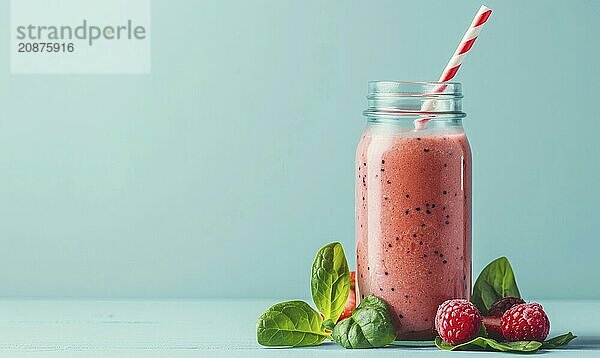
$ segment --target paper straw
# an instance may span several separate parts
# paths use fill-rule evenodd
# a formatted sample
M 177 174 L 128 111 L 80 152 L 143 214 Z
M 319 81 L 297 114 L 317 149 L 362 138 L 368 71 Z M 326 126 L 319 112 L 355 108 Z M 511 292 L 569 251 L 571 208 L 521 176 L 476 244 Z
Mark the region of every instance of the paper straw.
M 438 80 L 438 82 L 447 82 L 454 78 L 467 54 L 472 47 L 480 32 L 483 26 L 487 21 L 491 14 L 492 10 L 483 5 L 482 5 L 476 14 L 471 24 L 459 44 L 456 50 L 446 66 Z M 421 110 L 423 112 L 431 111 L 434 107 L 435 100 L 430 100 L 425 101 L 422 105 Z M 415 129 L 423 129 L 427 122 L 432 118 L 423 118 L 415 120 Z M 441 85 L 436 88 L 435 92 L 442 92 L 446 87 L 446 85 Z

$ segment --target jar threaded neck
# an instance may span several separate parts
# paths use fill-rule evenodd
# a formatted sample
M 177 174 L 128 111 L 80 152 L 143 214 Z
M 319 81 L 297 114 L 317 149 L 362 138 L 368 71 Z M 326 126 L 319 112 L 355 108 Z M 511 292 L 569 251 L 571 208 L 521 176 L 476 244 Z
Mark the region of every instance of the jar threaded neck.
M 388 119 L 410 119 L 427 118 L 431 120 L 462 119 L 467 115 L 462 110 L 462 85 L 457 82 L 409 82 L 387 81 L 371 81 L 368 87 L 369 91 L 367 96 L 368 107 L 363 113 L 369 120 Z

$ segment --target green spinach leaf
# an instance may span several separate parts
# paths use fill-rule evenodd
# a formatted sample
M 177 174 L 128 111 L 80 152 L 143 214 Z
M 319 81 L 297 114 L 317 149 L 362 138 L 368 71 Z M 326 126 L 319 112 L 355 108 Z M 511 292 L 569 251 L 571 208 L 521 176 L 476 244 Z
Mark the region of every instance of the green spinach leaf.
M 322 327 L 330 331 L 332 331 L 333 330 L 335 326 L 335 322 L 332 321 L 334 320 L 328 319 L 322 323 Z
M 452 345 L 444 341 L 440 337 L 436 337 L 435 343 L 438 348 L 451 351 L 455 350 L 470 351 L 479 351 L 483 350 L 488 351 L 495 351 L 520 353 L 527 353 L 537 351 L 542 346 L 542 342 L 532 341 L 502 342 L 499 342 L 493 339 L 481 337 L 477 337 L 468 342 L 457 345 Z
M 393 342 L 395 338 L 395 330 L 392 324 L 391 316 L 386 303 L 375 296 L 371 295 L 363 299 L 360 304 L 353 312 L 351 316 L 338 322 L 332 332 L 332 339 L 339 344 L 346 348 L 372 348 L 383 347 Z
M 483 315 L 487 314 L 492 304 L 501 298 L 509 296 L 517 297 L 521 298 L 511 265 L 506 257 L 500 257 L 486 266 L 480 274 L 474 285 L 471 300 Z
M 561 335 L 545 341 L 542 344 L 542 349 L 552 349 L 560 347 L 565 345 L 577 337 L 577 336 L 573 335 L 572 332 L 568 332 L 568 333 Z
M 320 249 L 317 254 L 313 263 L 311 278 L 311 290 L 313 301 L 323 316 L 323 319 L 337 321 L 343 311 L 350 289 L 350 276 L 347 261 L 341 244 L 336 242 L 327 245 Z
M 319 313 L 317 312 L 305 302 L 301 301 L 289 301 L 276 304 L 271 307 L 259 317 L 257 324 L 257 339 L 258 343 L 264 346 L 311 346 L 320 344 L 329 336 L 322 328 L 322 319 Z

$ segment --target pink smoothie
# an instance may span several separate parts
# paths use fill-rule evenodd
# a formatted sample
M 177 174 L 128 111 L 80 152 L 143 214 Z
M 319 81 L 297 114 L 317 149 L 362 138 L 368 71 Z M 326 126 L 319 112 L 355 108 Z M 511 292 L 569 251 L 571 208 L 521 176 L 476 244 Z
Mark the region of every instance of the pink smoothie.
M 356 161 L 357 267 L 358 299 L 373 294 L 385 300 L 390 305 L 398 339 L 405 340 L 431 339 L 435 337 L 434 318 L 437 307 L 445 300 L 455 298 L 469 298 L 471 283 L 471 156 L 469 144 L 462 130 L 401 133 L 383 133 L 367 128 L 358 146 Z

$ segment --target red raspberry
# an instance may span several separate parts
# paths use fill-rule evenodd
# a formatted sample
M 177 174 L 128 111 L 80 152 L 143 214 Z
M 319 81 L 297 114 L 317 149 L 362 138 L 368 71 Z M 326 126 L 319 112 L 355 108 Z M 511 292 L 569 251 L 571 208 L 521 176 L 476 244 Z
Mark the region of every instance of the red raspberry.
M 488 337 L 492 338 L 499 341 L 503 341 L 504 337 L 502 333 L 501 324 L 501 317 L 487 316 L 482 317 L 482 323 L 486 329 Z
M 474 305 L 465 299 L 448 300 L 441 304 L 438 308 L 435 319 L 435 328 L 442 339 L 447 342 L 454 345 L 466 342 L 472 339 L 478 334 L 482 319 L 480 313 Z
M 504 313 L 501 319 L 501 327 L 503 336 L 510 341 L 532 340 L 539 341 L 543 341 L 547 338 L 550 328 L 550 323 L 548 318 L 541 305 L 537 303 L 527 303 L 517 305 L 511 308 Z
M 489 309 L 488 316 L 498 317 L 502 317 L 505 312 L 516 305 L 525 303 L 524 299 L 508 296 L 510 297 L 505 297 L 500 299 L 493 304 Z
M 504 297 L 495 302 L 490 308 L 488 312 L 488 315 L 483 317 L 482 321 L 487 331 L 489 337 L 500 341 L 504 340 L 501 327 L 501 318 L 504 313 L 509 309 L 516 305 L 525 303 L 525 301 L 520 298 L 514 297 Z

